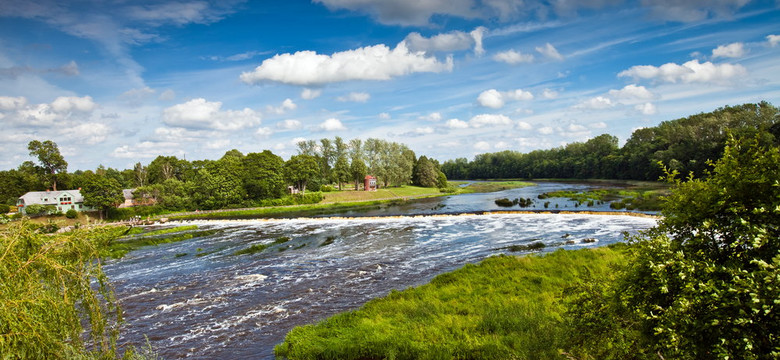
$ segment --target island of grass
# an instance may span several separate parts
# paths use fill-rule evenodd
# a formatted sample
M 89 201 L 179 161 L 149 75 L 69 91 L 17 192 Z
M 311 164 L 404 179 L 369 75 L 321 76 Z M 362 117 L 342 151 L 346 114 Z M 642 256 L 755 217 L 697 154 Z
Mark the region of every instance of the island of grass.
M 569 251 L 561 250 L 546 254 L 517 257 L 503 255 L 489 258 L 477 265 L 469 264 L 458 270 L 435 277 L 429 284 L 400 291 L 393 291 L 385 297 L 370 301 L 358 310 L 342 313 L 324 320 L 317 324 L 296 327 L 287 334 L 284 342 L 274 347 L 275 354 L 290 359 L 450 359 L 458 358 L 479 359 L 539 359 L 560 357 L 559 350 L 565 347 L 567 335 L 563 317 L 565 310 L 565 289 L 588 277 L 607 279 L 614 277 L 610 266 L 624 262 L 626 245 L 618 244 L 609 247 Z
M 116 240 L 109 242 L 107 246 L 101 250 L 102 256 L 118 259 L 124 257 L 128 252 L 148 246 L 155 246 L 167 243 L 172 243 L 215 234 L 219 230 L 208 230 L 198 231 L 197 225 L 188 225 L 151 231 L 146 232 L 143 228 L 137 227 L 130 228 L 125 232 L 124 236 Z
M 575 201 L 579 205 L 593 206 L 599 204 L 610 202 L 610 208 L 618 210 L 624 209 L 629 210 L 654 211 L 659 211 L 663 202 L 663 197 L 669 194 L 667 186 L 663 183 L 644 183 L 644 185 L 636 186 L 631 186 L 627 188 L 614 188 L 596 189 L 584 191 L 559 191 L 549 192 L 538 195 L 538 199 L 557 198 L 567 198 L 572 201 Z

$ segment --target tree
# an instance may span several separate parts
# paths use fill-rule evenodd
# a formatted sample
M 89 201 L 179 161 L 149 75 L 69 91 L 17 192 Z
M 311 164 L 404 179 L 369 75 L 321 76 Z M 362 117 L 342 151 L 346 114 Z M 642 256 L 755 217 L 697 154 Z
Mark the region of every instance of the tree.
M 350 170 L 349 170 L 351 178 L 354 179 L 355 185 L 355 190 L 359 190 L 359 185 L 364 179 L 367 174 L 367 169 L 365 164 L 360 157 L 353 157 L 350 166 Z
M 245 176 L 243 180 L 244 186 L 249 197 L 257 200 L 277 198 L 281 197 L 285 191 L 284 172 L 284 162 L 282 158 L 273 154 L 270 150 L 266 150 L 261 153 L 249 153 L 243 160 L 245 171 Z
M 293 155 L 285 164 L 285 176 L 288 181 L 305 194 L 306 186 L 308 182 L 312 180 L 320 174 L 320 169 L 314 156 L 306 155 Z
M 438 176 L 439 171 L 435 164 L 429 160 L 426 156 L 421 156 L 417 161 L 415 165 L 414 171 L 413 182 L 416 185 L 424 187 L 435 187 L 438 185 L 439 175 Z
M 102 220 L 108 209 L 117 206 L 123 202 L 124 198 L 120 184 L 114 178 L 108 178 L 97 175 L 93 175 L 86 178 L 81 190 L 84 200 L 84 205 L 96 208 L 98 209 L 100 218 Z
M 28 148 L 31 156 L 36 156 L 45 172 L 48 179 L 51 184 L 54 191 L 57 191 L 57 174 L 59 173 L 66 172 L 68 164 L 60 153 L 57 144 L 50 140 L 43 141 L 33 140 L 28 143 Z
M 346 157 L 346 154 L 342 154 L 344 155 L 339 156 L 335 163 L 332 173 L 334 178 L 338 184 L 339 190 L 342 190 L 342 183 L 349 181 L 351 177 L 350 172 L 349 164 Z
M 724 154 L 705 179 L 695 179 L 691 176 L 684 182 L 678 179 L 676 171 L 667 174 L 674 187 L 666 202 L 659 226 L 638 239 L 632 245 L 633 256 L 616 282 L 601 289 L 592 287 L 578 300 L 573 320 L 573 340 L 586 354 L 598 358 L 658 358 L 693 359 L 710 358 L 761 359 L 777 357 L 780 344 L 780 222 L 780 146 L 770 144 L 759 135 L 751 139 L 729 139 L 724 149 Z M 627 349 L 623 355 L 602 356 L 615 348 Z M 615 328 L 614 324 L 621 324 L 622 328 Z

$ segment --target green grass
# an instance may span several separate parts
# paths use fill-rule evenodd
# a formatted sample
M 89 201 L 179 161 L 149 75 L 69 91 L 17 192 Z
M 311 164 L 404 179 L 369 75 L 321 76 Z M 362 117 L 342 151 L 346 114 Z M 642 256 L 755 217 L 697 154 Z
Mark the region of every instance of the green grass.
M 663 196 L 668 195 L 668 189 L 660 188 L 643 188 L 627 190 L 623 189 L 607 189 L 583 191 L 579 192 L 575 191 L 560 191 L 550 192 L 539 195 L 539 199 L 554 198 L 567 198 L 572 201 L 576 201 L 580 205 L 584 205 L 593 206 L 595 203 L 613 201 L 610 205 L 612 209 L 621 209 L 651 211 L 659 211 L 663 203 Z
M 563 299 L 564 289 L 587 277 L 608 278 L 614 276 L 609 266 L 625 261 L 624 244 L 611 247 L 570 251 L 561 250 L 542 256 L 499 256 L 488 258 L 478 265 L 470 264 L 458 270 L 435 277 L 429 284 L 401 291 L 393 291 L 385 297 L 370 301 L 358 310 L 339 314 L 315 324 L 296 327 L 287 334 L 284 342 L 274 347 L 275 354 L 292 359 L 537 359 L 559 358 L 559 349 L 565 345 L 566 333 L 562 318 L 565 308 Z
M 361 191 L 347 190 L 324 193 L 324 198 L 323 203 L 337 203 L 348 202 L 367 201 L 383 199 L 389 199 L 414 197 L 437 196 L 442 196 L 438 188 L 429 188 L 413 186 L 399 186 L 401 187 L 382 188 L 372 191 Z
M 492 181 L 490 182 L 476 182 L 470 184 L 464 188 L 460 188 L 459 193 L 484 193 L 501 191 L 511 189 L 526 187 L 535 185 L 534 183 L 519 181 Z

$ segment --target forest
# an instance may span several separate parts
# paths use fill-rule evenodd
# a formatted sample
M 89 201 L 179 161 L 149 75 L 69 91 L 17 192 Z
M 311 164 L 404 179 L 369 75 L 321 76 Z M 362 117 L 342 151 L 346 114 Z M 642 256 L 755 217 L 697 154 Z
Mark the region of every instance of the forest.
M 29 191 L 81 188 L 89 205 L 116 213 L 112 205 L 123 202 L 121 189 L 135 188 L 134 196 L 142 203 L 154 204 L 143 211 L 170 210 L 200 210 L 308 203 L 316 203 L 322 199 L 320 191 L 360 187 L 366 174 L 374 176 L 382 187 L 412 184 L 427 187 L 446 187 L 446 179 L 439 169 L 439 163 L 424 156 L 417 157 L 415 153 L 403 144 L 370 138 L 366 140 L 354 139 L 347 142 L 338 137 L 331 139 L 300 141 L 298 154 L 286 161 L 269 151 L 244 154 L 237 150 L 229 150 L 218 160 L 198 160 L 190 161 L 172 156 L 159 156 L 146 165 L 139 162 L 131 169 L 119 170 L 101 165 L 95 170 L 67 172 L 67 162 L 60 153 L 57 144 L 51 141 L 33 141 L 29 143 L 30 156 L 38 158 L 38 164 L 27 160 L 16 169 L 0 172 L 0 206 L 14 205 L 18 197 Z M 293 186 L 298 193 L 291 197 L 287 186 Z
M 728 134 L 740 137 L 751 137 L 758 134 L 764 138 L 780 135 L 780 119 L 778 115 L 778 108 L 767 102 L 722 107 L 714 111 L 663 122 L 657 126 L 637 129 L 622 147 L 618 146 L 619 138 L 604 133 L 585 142 L 577 142 L 546 150 L 537 150 L 527 153 L 507 151 L 477 155 L 472 161 L 462 158 L 447 161 L 442 164 L 442 171 L 451 180 L 470 179 L 547 178 L 570 179 L 615 179 L 656 181 L 663 175 L 663 166 L 681 173 L 702 176 L 708 168 L 707 160 L 718 160 L 722 156 Z

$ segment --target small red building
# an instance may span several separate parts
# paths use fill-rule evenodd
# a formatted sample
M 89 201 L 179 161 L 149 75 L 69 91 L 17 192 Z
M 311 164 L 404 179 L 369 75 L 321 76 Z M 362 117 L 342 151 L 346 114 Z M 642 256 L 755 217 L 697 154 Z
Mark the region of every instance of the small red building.
M 376 191 L 377 189 L 377 185 L 376 178 L 370 175 L 367 175 L 364 180 L 364 191 Z

